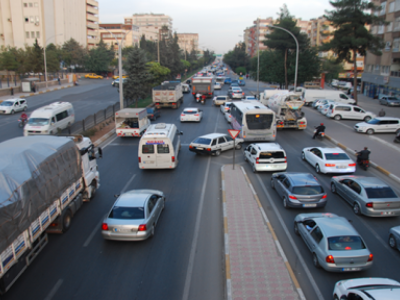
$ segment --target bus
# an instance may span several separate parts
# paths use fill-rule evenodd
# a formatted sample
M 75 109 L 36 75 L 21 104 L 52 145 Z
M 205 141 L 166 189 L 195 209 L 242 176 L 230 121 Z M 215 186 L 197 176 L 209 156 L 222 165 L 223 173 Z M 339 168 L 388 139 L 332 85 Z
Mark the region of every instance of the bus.
M 247 141 L 275 141 L 277 130 L 275 113 L 264 105 L 256 101 L 242 101 L 238 102 L 233 102 L 230 111 L 232 118 L 231 125 L 236 130 L 240 130 L 239 137 Z

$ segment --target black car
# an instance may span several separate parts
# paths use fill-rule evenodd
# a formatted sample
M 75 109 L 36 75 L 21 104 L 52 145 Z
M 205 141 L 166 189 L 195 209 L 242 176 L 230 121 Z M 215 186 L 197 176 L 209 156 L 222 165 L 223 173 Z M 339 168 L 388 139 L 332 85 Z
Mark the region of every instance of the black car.
M 160 109 L 156 109 L 155 107 L 150 107 L 146 108 L 148 116 L 148 120 L 149 119 L 153 121 L 155 121 L 159 116 L 160 118 Z

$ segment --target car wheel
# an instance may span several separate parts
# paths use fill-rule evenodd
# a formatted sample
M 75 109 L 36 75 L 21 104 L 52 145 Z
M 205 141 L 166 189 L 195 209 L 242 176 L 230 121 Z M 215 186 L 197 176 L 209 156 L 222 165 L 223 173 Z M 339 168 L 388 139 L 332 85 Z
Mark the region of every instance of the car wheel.
M 14 114 L 16 112 L 13 110 L 11 110 L 10 114 Z
M 272 189 L 276 190 L 275 189 L 275 185 L 272 177 L 270 183 Z
M 283 207 L 286 209 L 290 208 L 288 206 L 288 205 L 286 197 L 283 197 Z
M 305 160 L 305 154 L 303 151 L 301 154 L 301 159 L 304 160 Z
M 253 173 L 256 173 L 257 171 L 255 166 L 253 163 L 252 168 Z
M 320 268 L 320 263 L 319 265 L 318 259 L 315 253 L 313 253 L 313 263 L 316 268 Z
M 155 233 L 155 224 L 153 224 L 150 237 L 154 237 Z
M 334 118 L 334 120 L 338 121 L 341 120 L 341 116 L 339 115 L 335 115 Z
M 299 235 L 298 223 L 296 222 L 294 222 L 294 230 L 295 234 L 299 236 L 300 234 Z
M 366 116 L 364 119 L 365 122 L 367 122 L 372 119 L 371 118 L 370 116 Z
M 396 249 L 397 249 L 396 241 L 395 237 L 391 234 L 390 233 L 389 239 L 388 241 L 391 248 Z
M 374 134 L 374 130 L 373 129 L 369 129 L 365 132 L 370 135 Z
M 72 214 L 70 210 L 68 209 L 63 215 L 62 223 L 63 225 L 62 232 L 64 232 L 68 231 L 71 225 L 72 219 Z
M 331 189 L 332 193 L 337 193 L 336 189 L 336 185 L 333 183 L 331 183 Z
M 315 167 L 316 171 L 318 174 L 322 172 L 321 171 L 319 166 L 318 163 Z
M 353 212 L 357 215 L 361 215 L 360 209 L 360 205 L 359 207 L 358 203 L 355 203 L 353 206 Z
M 241 144 L 237 144 L 235 147 L 235 149 L 240 150 L 242 146 Z
M 221 150 L 216 150 L 215 153 L 216 156 L 219 156 L 221 154 Z
M 334 295 L 334 300 L 339 300 L 338 296 L 336 295 Z

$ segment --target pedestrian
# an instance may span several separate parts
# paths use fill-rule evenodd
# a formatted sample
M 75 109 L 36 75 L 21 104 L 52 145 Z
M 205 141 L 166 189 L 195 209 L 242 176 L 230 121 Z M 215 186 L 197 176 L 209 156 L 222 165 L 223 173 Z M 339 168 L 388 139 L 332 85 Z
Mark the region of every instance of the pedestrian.
M 34 82 L 32 82 L 32 86 L 31 87 L 33 92 L 35 93 L 36 91 L 36 87 Z
M 381 111 L 378 113 L 379 117 L 384 117 L 386 113 L 385 112 L 382 108 Z
M 61 81 L 60 77 L 58 77 L 58 81 L 59 85 L 61 85 Z
M 12 86 L 10 89 L 11 96 L 12 95 L 14 95 L 14 91 Z
M 98 150 L 99 158 L 102 158 L 102 148 L 100 147 L 98 147 Z

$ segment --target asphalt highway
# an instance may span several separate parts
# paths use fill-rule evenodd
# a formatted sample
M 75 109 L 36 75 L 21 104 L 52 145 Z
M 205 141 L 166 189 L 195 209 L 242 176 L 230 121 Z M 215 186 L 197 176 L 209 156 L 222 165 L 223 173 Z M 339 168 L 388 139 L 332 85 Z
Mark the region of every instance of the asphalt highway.
M 86 203 L 73 219 L 71 229 L 64 235 L 50 235 L 50 242 L 2 299 L 180 299 L 226 299 L 220 168 L 224 165 L 232 163 L 233 150 L 222 153 L 219 157 L 196 155 L 188 150 L 189 143 L 198 136 L 213 132 L 227 133 L 229 126 L 218 108 L 208 99 L 205 105 L 196 103 L 191 94 L 185 94 L 183 106 L 176 110 L 164 108 L 156 122 L 175 123 L 183 133 L 181 137 L 182 148 L 179 154 L 179 164 L 176 170 L 139 170 L 138 165 L 138 139 L 111 138 L 103 148 L 103 158 L 98 160 L 101 179 L 101 186 L 92 202 Z M 252 173 L 250 166 L 243 159 L 242 149 L 236 151 L 236 167 L 243 166 L 255 189 L 307 299 L 332 299 L 333 284 L 342 279 L 364 277 L 387 277 L 400 281 L 400 253 L 391 249 L 387 243 L 389 227 L 400 225 L 400 218 L 371 218 L 355 215 L 350 207 L 344 200 L 330 192 L 330 175 L 316 174 L 314 168 L 300 158 L 301 148 L 317 145 L 333 146 L 329 141 L 312 140 L 312 125 L 320 123 L 321 116 L 310 108 L 304 108 L 310 127 L 305 131 L 278 131 L 277 141 L 287 152 L 288 171 L 307 172 L 316 176 L 328 193 L 328 205 L 323 209 L 300 210 L 283 208 L 282 202 L 269 185 L 271 173 Z M 293 219 L 300 212 L 333 212 L 346 217 L 363 237 L 374 256 L 374 264 L 369 271 L 354 273 L 329 273 L 313 266 L 311 254 L 301 238 L 295 235 L 293 229 Z M 133 189 L 158 189 L 163 191 L 167 197 L 166 208 L 162 214 L 154 237 L 144 242 L 121 242 L 105 241 L 101 236 L 101 223 L 115 200 L 114 195 Z M 118 101 L 118 95 L 112 87 L 103 83 L 80 87 L 47 94 L 49 103 L 56 100 L 73 101 L 78 119 Z M 180 112 L 186 107 L 198 107 L 203 109 L 203 120 L 199 123 L 179 123 Z M 397 183 L 372 168 L 367 171 L 357 170 L 355 174 L 380 177 L 391 185 L 400 196 L 400 190 Z M 336 122 L 323 117 L 329 130 L 341 130 L 344 136 L 350 136 L 351 131 Z M 256 83 L 249 80 L 244 88 L 247 95 L 257 90 Z M 37 104 L 46 102 L 42 99 L 29 99 L 30 111 Z M 0 126 L 9 126 L 18 133 L 19 128 L 4 122 L 1 117 Z M 226 94 L 228 87 L 224 86 L 217 94 Z M 7 139 L 8 133 L 2 130 L 1 140 Z M 354 121 L 341 121 L 350 124 Z

